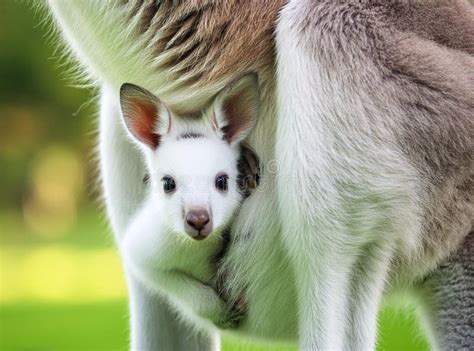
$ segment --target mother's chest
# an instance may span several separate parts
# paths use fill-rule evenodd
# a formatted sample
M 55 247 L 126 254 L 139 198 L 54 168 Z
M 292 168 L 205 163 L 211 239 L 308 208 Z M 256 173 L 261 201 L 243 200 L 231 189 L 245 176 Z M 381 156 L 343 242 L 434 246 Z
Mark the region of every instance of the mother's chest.
M 249 337 L 263 338 L 267 340 L 295 340 L 297 332 L 297 321 L 296 292 L 293 272 L 281 239 L 281 231 L 274 193 L 269 186 L 261 191 L 253 194 L 246 202 L 242 208 L 232 230 L 233 240 L 224 260 L 222 267 L 228 277 L 226 281 L 226 287 L 236 300 L 243 295 L 246 302 L 246 316 L 235 333 Z

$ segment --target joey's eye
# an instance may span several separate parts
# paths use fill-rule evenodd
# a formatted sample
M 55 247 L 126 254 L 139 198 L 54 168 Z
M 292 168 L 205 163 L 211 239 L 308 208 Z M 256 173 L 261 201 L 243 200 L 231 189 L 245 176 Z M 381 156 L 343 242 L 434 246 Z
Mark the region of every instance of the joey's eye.
M 219 174 L 215 179 L 215 187 L 219 190 L 224 192 L 228 190 L 228 175 L 226 174 Z
M 163 189 L 165 193 L 169 193 L 173 192 L 176 188 L 176 184 L 175 181 L 172 177 L 168 176 L 164 176 L 162 179 L 163 185 Z

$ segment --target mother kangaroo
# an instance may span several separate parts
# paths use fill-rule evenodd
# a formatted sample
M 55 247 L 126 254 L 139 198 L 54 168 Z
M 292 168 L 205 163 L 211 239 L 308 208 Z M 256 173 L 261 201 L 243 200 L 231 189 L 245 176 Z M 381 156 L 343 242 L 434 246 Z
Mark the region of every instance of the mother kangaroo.
M 260 108 L 257 123 L 247 142 L 259 157 L 263 166 L 261 187 L 244 202 L 232 229 L 232 242 L 219 265 L 226 292 L 236 301 L 244 291 L 247 311 L 239 326 L 226 332 L 248 338 L 271 340 L 297 340 L 301 350 L 371 350 L 375 348 L 377 313 L 383 296 L 404 289 L 421 300 L 424 321 L 434 349 L 474 349 L 474 197 L 474 9 L 466 0 L 344 0 L 278 0 L 176 1 L 48 0 L 49 10 L 66 44 L 83 69 L 85 79 L 100 88 L 100 161 L 107 212 L 119 246 L 127 224 L 143 200 L 145 167 L 138 151 L 134 150 L 121 122 L 118 90 L 124 82 L 136 83 L 155 94 L 174 111 L 189 118 L 208 106 L 217 93 L 237 76 L 253 71 L 259 76 Z M 130 302 L 132 350 L 217 350 L 219 346 L 215 328 L 204 329 L 181 320 L 179 315 L 162 296 L 134 276 L 125 266 Z

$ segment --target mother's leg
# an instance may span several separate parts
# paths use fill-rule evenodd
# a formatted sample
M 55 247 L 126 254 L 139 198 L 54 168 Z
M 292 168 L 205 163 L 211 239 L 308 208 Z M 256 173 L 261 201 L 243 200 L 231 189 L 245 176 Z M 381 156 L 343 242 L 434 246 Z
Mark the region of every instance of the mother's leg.
M 377 66 L 367 54 L 378 49 L 373 41 L 375 37 L 367 28 L 366 18 L 359 13 L 357 4 L 337 2 L 290 1 L 281 14 L 277 29 L 277 100 L 279 105 L 277 131 L 276 155 L 280 168 L 277 177 L 283 235 L 294 266 L 299 291 L 300 343 L 304 350 L 374 349 L 377 312 L 398 234 L 393 231 L 395 218 L 391 218 L 392 210 L 410 184 L 411 171 L 392 148 L 390 125 L 386 123 L 387 106 L 374 104 L 374 85 L 383 80 Z M 403 168 L 401 180 L 397 172 Z
M 292 16 L 296 16 L 296 22 L 305 17 L 302 3 L 290 3 L 282 13 L 277 34 L 278 66 L 277 84 L 279 111 L 277 133 L 276 156 L 279 167 L 277 177 L 283 238 L 289 253 L 295 272 L 299 303 L 299 328 L 300 346 L 302 350 L 342 350 L 348 302 L 348 294 L 350 287 L 350 273 L 355 263 L 357 247 L 352 247 L 353 239 L 344 224 L 344 212 L 341 199 L 336 185 L 331 177 L 332 159 L 330 134 L 326 135 L 321 97 L 329 97 L 320 90 L 319 73 L 314 71 L 317 64 L 312 56 L 303 48 L 301 34 L 296 28 Z M 301 13 L 293 11 L 297 6 Z
M 100 154 L 102 181 L 108 216 L 117 241 L 122 239 L 128 223 L 143 199 L 144 190 L 143 179 L 145 175 L 145 168 L 142 162 L 140 154 L 130 142 L 121 123 L 118 98 L 119 93 L 105 86 L 102 89 L 100 117 Z M 145 289 L 139 281 L 126 271 L 125 267 L 129 292 L 131 332 L 131 349 L 136 350 L 215 350 L 219 349 L 217 337 L 187 326 L 180 321 L 176 312 L 172 310 L 165 298 Z
M 348 324 L 346 325 L 345 350 L 372 350 L 376 344 L 377 332 L 377 319 L 378 313 L 388 277 L 393 256 L 393 248 L 390 243 L 382 241 L 378 243 L 372 243 L 368 245 L 362 250 L 352 277 L 351 282 L 350 300 L 351 300 L 348 319 Z
M 442 264 L 419 286 L 421 308 L 423 320 L 434 349 L 439 350 L 474 350 L 474 232 L 471 232 L 466 238 L 458 251 Z

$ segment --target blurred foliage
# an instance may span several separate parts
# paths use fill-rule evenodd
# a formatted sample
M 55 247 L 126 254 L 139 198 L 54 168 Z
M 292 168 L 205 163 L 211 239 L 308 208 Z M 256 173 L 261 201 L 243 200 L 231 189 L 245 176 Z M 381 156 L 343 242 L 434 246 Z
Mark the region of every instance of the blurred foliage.
M 39 169 L 49 162 L 50 171 L 56 171 L 58 179 L 76 176 L 71 173 L 63 174 L 72 161 L 80 166 L 79 173 L 86 175 L 92 173 L 93 166 L 87 162 L 90 158 L 93 139 L 90 134 L 93 129 L 92 122 L 94 103 L 89 103 L 93 92 L 69 86 L 65 73 L 69 65 L 64 64 L 64 68 L 57 69 L 61 62 L 55 50 L 57 40 L 54 35 L 47 35 L 50 25 L 44 23 L 44 16 L 34 11 L 30 3 L 10 0 L 3 0 L 0 5 L 0 21 L 2 29 L 0 31 L 0 162 L 2 170 L 0 174 L 0 208 L 21 211 L 30 197 L 35 195 L 35 182 L 39 181 L 33 177 L 50 176 Z M 78 191 L 78 203 L 88 199 L 82 191 Z M 83 186 L 83 180 L 80 184 L 66 184 L 65 186 Z M 52 149 L 58 151 L 51 156 Z

